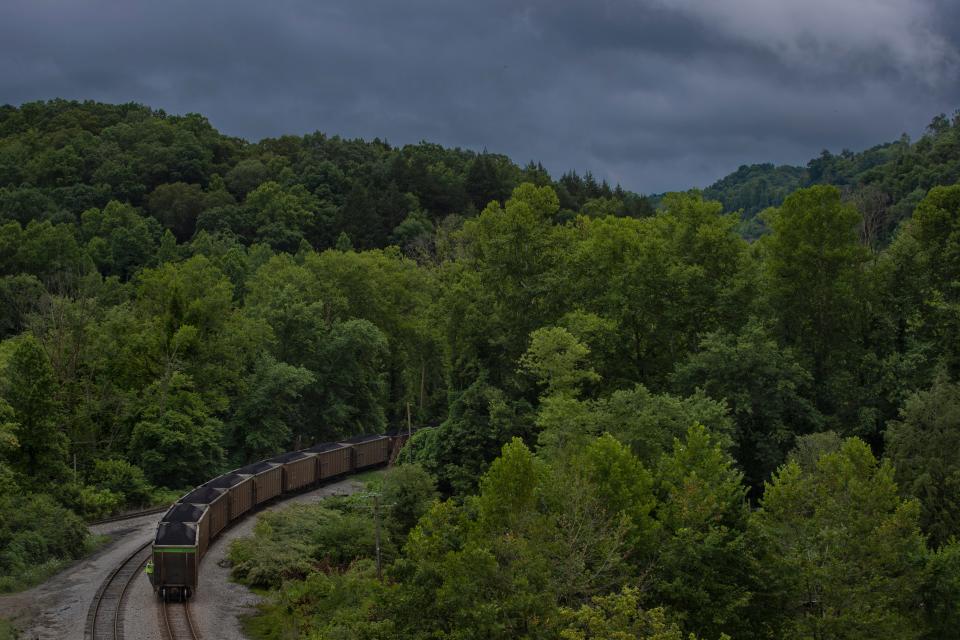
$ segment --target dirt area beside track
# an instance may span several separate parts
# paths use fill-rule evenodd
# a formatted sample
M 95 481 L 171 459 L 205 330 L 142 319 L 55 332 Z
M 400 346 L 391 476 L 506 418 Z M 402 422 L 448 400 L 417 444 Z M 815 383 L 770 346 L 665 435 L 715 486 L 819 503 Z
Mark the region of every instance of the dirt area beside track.
M 19 629 L 23 640 L 83 640 L 88 608 L 97 589 L 113 569 L 142 544 L 152 539 L 160 514 L 151 514 L 143 517 L 90 526 L 91 532 L 109 536 L 110 540 L 89 556 L 84 558 L 36 587 L 20 593 L 0 596 L 0 617 L 8 619 Z

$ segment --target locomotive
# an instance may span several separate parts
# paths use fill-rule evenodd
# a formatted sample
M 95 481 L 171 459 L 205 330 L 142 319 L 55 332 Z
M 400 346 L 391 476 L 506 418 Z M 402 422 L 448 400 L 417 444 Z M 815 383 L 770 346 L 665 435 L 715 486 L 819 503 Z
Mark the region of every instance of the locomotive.
M 186 601 L 197 589 L 200 563 L 210 544 L 226 527 L 252 510 L 278 497 L 318 486 L 328 481 L 357 471 L 387 464 L 405 442 L 405 435 L 361 435 L 338 442 L 319 444 L 303 450 L 288 452 L 269 459 L 250 464 L 217 477 L 190 491 L 171 506 L 159 522 L 152 549 L 153 570 L 150 577 L 155 593 L 164 600 Z

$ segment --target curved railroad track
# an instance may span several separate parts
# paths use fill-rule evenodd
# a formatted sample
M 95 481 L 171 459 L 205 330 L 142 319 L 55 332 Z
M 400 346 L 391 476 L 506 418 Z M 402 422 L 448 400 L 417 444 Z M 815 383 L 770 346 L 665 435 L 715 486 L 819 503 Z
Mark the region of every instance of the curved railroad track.
M 138 548 L 110 573 L 95 595 L 88 612 L 85 634 L 85 640 L 119 640 L 123 639 L 122 616 L 124 598 L 133 579 L 138 576 L 142 567 L 150 557 L 152 539 Z
M 199 637 L 194 626 L 190 615 L 189 602 L 162 602 L 166 636 L 167 640 L 197 640 Z

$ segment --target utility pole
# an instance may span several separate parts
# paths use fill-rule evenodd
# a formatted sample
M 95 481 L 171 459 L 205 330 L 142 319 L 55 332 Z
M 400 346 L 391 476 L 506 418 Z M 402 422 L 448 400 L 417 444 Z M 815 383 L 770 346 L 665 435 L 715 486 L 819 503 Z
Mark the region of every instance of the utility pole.
M 373 499 L 372 513 L 374 518 L 375 532 L 375 556 L 378 581 L 382 581 L 382 548 L 381 531 L 382 527 L 380 510 L 381 506 L 392 506 L 393 503 L 382 505 L 380 503 L 381 494 L 377 491 L 372 491 L 365 493 L 355 495 Z
M 378 580 L 382 582 L 381 553 L 381 533 L 379 509 L 379 494 L 374 494 L 374 507 L 375 529 L 376 559 L 377 576 Z
M 408 434 L 408 439 L 412 434 L 412 429 L 411 406 L 411 402 L 406 403 L 407 412 Z

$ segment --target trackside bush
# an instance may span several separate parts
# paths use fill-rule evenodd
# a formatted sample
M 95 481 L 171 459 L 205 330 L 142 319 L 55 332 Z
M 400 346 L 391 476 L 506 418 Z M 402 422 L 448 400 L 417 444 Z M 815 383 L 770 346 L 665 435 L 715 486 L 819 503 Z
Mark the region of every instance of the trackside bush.
M 80 557 L 87 550 L 88 532 L 82 519 L 46 495 L 34 495 L 26 498 L 7 496 L 0 498 L 0 591 L 11 591 L 43 577 L 45 570 Z

